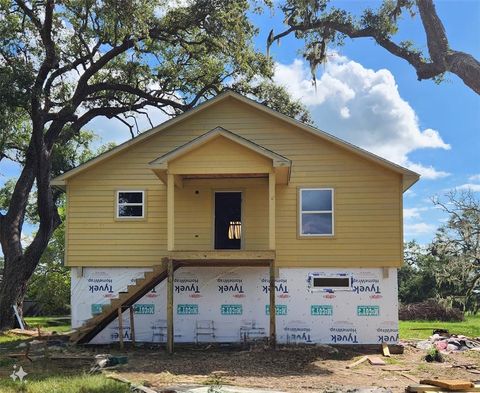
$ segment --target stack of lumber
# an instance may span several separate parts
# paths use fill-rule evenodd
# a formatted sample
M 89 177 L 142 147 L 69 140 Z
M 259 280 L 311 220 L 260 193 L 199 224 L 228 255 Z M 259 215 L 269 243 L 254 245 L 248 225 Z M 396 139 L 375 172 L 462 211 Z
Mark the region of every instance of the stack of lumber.
M 407 387 L 407 392 L 418 393 L 437 393 L 444 392 L 457 393 L 476 392 L 480 392 L 480 385 L 467 380 L 432 379 L 431 380 L 427 379 L 425 380 L 421 380 L 419 384 L 412 384 Z

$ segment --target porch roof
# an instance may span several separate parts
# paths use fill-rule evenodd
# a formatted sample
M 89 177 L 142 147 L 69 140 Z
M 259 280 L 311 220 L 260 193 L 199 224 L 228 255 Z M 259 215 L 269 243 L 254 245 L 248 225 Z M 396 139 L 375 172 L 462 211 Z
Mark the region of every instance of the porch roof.
M 172 150 L 150 162 L 149 166 L 165 184 L 167 172 L 173 174 L 181 181 L 187 178 L 249 177 L 268 177 L 269 172 L 277 174 L 277 183 L 287 184 L 290 178 L 291 160 L 277 153 L 232 132 L 221 127 L 217 127 Z M 214 164 L 203 169 L 200 165 L 193 168 L 185 168 L 185 165 L 174 165 L 183 159 L 188 159 L 189 155 L 193 156 L 198 149 L 205 147 L 210 143 L 214 144 L 220 138 L 224 138 L 227 148 L 233 150 L 226 152 L 217 152 L 229 155 L 233 161 L 231 165 L 223 165 L 217 155 L 213 161 L 210 155 L 204 158 Z M 238 151 L 234 149 L 238 149 L 239 155 L 247 155 L 244 161 L 249 163 L 235 167 L 234 157 Z M 258 159 L 263 165 L 253 165 L 254 159 Z

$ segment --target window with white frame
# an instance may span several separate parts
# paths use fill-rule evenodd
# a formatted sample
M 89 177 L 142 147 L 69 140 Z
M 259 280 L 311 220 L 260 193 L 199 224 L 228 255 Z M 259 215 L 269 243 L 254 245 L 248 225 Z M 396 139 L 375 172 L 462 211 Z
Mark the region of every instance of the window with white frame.
M 145 208 L 145 200 L 144 202 L 145 195 L 144 191 L 138 191 L 127 190 L 123 191 L 117 191 L 117 218 L 144 218 Z
M 302 188 L 299 195 L 300 201 L 299 205 L 300 207 L 300 229 L 300 236 L 332 236 L 334 232 L 333 189 L 329 188 Z

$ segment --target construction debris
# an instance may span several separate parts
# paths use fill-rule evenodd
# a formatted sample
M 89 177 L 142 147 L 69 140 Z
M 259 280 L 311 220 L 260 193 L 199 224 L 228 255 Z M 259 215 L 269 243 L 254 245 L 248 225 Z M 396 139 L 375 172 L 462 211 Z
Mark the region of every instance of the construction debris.
M 99 354 L 95 356 L 95 364 L 89 372 L 94 372 L 98 371 L 102 369 L 111 368 L 124 364 L 128 362 L 128 356 L 115 356 L 108 354 Z
M 386 343 L 382 343 L 382 352 L 385 357 L 390 357 L 391 355 L 390 356 L 390 351 L 388 345 Z
M 130 387 L 132 391 L 136 391 L 146 393 L 156 393 L 156 391 L 149 388 L 143 385 L 139 384 L 135 384 L 127 379 L 118 375 L 114 374 L 104 374 L 106 378 L 108 378 L 126 384 Z
M 467 337 L 468 336 L 460 335 L 450 334 L 446 331 L 439 332 L 438 330 L 427 340 L 419 341 L 416 345 L 417 348 L 427 350 L 436 349 L 443 353 L 448 353 L 456 351 L 475 350 L 480 350 L 480 340 Z
M 346 366 L 347 369 L 350 369 L 355 367 L 368 360 L 368 357 L 366 356 L 364 356 L 362 357 L 356 361 Z
M 459 392 L 480 392 L 480 384 L 475 384 L 470 381 L 460 380 L 446 380 L 439 379 L 435 380 L 423 380 L 418 384 L 409 385 L 406 390 L 413 393 L 436 393 Z
M 461 380 L 433 380 L 427 379 L 425 380 L 421 380 L 420 383 L 423 384 L 432 385 L 438 387 L 445 388 L 451 390 L 463 390 L 473 388 L 475 387 L 473 383 L 469 381 Z
M 368 356 L 368 359 L 371 365 L 378 366 L 382 366 L 386 365 L 386 362 L 379 357 L 377 356 Z

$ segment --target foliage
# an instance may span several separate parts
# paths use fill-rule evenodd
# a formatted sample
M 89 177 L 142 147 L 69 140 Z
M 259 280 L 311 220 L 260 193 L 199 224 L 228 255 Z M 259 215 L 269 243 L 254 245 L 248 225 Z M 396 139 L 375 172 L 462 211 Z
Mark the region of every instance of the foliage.
M 437 267 L 435 274 L 442 298 L 447 300 L 450 305 L 459 305 L 465 310 L 476 312 L 480 309 L 480 202 L 471 191 L 454 192 L 447 194 L 447 200 L 434 199 L 434 204 L 449 214 L 449 220 L 437 232 L 436 237 L 431 246 L 431 254 L 435 258 Z
M 449 308 L 453 307 L 476 313 L 480 307 L 480 202 L 472 192 L 450 192 L 444 200 L 434 198 L 434 204 L 449 215 L 448 221 L 438 229 L 434 241 L 427 247 L 420 247 L 415 241 L 405 244 L 405 265 L 399 271 L 398 277 L 399 285 L 399 298 L 401 302 L 406 304 L 418 302 L 428 299 L 434 299 Z
M 432 348 L 428 350 L 427 353 L 424 358 L 427 362 L 444 362 L 443 356 L 437 348 Z
M 221 376 L 216 373 L 213 373 L 205 382 L 205 384 L 209 386 L 208 389 L 207 393 L 222 393 L 222 389 L 224 382 Z
M 404 266 L 398 272 L 398 295 L 401 303 L 406 304 L 421 302 L 428 299 L 436 297 L 437 293 L 437 285 L 432 266 L 435 261 L 431 255 L 414 240 L 405 244 L 404 249 Z
M 318 66 L 326 61 L 328 56 L 328 48 L 343 45 L 347 38 L 370 38 L 393 55 L 405 60 L 416 69 L 418 80 L 431 79 L 438 83 L 442 80 L 445 72 L 452 72 L 461 78 L 471 89 L 480 95 L 480 62 L 470 55 L 451 48 L 442 22 L 437 14 L 433 0 L 382 0 L 376 9 L 367 7 L 359 15 L 337 7 L 329 0 L 287 0 L 279 6 L 285 17 L 284 22 L 288 27 L 276 34 L 271 30 L 267 40 L 267 50 L 275 42 L 290 34 L 304 41 L 304 57 L 310 64 L 313 80 Z M 395 37 L 399 30 L 399 20 L 406 16 L 414 18 L 419 14 L 422 26 L 426 33 L 428 53 L 418 48 L 409 40 L 396 42 Z
M 399 308 L 399 320 L 425 320 L 448 321 L 464 321 L 464 315 L 462 311 L 456 308 L 451 308 L 439 303 L 438 301 L 432 299 L 421 302 L 409 304 L 401 304 Z
M 59 209 L 62 220 L 62 224 L 55 230 L 46 249 L 43 254 L 37 267 L 29 282 L 26 298 L 37 302 L 40 307 L 40 311 L 42 315 L 65 315 L 69 314 L 70 295 L 70 269 L 64 266 L 65 228 L 65 208 L 63 203 Z

